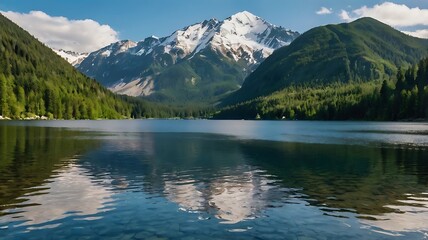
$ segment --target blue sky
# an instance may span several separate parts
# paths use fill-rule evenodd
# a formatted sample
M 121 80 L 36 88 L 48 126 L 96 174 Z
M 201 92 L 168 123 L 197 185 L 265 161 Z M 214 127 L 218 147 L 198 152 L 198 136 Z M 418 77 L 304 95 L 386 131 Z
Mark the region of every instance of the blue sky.
M 91 19 L 103 25 L 109 25 L 117 34 L 117 39 L 130 39 L 136 41 L 141 40 L 151 35 L 165 36 L 182 27 L 211 18 L 223 19 L 237 12 L 245 10 L 249 11 L 256 15 L 261 17 L 274 24 L 283 26 L 287 28 L 303 32 L 313 27 L 330 23 L 337 23 L 347 21 L 339 15 L 343 9 L 352 15 L 354 10 L 359 9 L 364 6 L 371 8 L 377 4 L 382 4 L 386 1 L 368 0 L 119 0 L 77 0 L 69 1 L 47 0 L 0 0 L 0 10 L 4 12 L 11 11 L 19 13 L 28 13 L 35 10 L 43 12 L 50 16 L 63 16 L 70 20 Z M 419 8 L 428 11 L 428 0 L 390 0 L 389 2 L 399 5 L 404 4 L 409 8 Z M 422 28 L 420 23 L 412 26 L 403 26 L 404 30 L 413 31 Z M 331 10 L 331 14 L 320 15 L 315 13 L 323 7 Z M 355 13 L 353 17 L 360 17 Z

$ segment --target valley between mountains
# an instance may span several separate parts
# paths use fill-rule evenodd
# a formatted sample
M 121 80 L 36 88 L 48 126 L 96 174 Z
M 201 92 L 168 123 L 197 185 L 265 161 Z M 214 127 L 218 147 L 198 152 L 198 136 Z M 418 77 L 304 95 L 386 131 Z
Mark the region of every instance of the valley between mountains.
M 378 120 L 427 119 L 428 112 L 428 40 L 412 37 L 372 18 L 362 18 L 350 23 L 316 27 L 302 34 L 284 27 L 274 25 L 244 10 L 223 20 L 211 19 L 187 26 L 164 37 L 150 36 L 141 41 L 122 40 L 91 53 L 78 53 L 65 50 L 49 49 L 18 26 L 1 16 L 2 26 L 0 33 L 0 80 L 0 117 L 5 118 L 37 118 L 43 116 L 58 119 L 141 118 L 210 118 L 233 119 L 309 119 L 342 120 L 353 119 Z

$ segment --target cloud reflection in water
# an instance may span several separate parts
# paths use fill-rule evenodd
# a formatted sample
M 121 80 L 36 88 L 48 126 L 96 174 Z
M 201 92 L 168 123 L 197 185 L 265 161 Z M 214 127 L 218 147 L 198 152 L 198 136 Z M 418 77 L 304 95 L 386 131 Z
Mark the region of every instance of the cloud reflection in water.
M 197 211 L 213 213 L 216 218 L 223 220 L 222 223 L 232 224 L 257 217 L 263 209 L 267 208 L 268 202 L 273 200 L 273 198 L 280 199 L 283 195 L 277 186 L 270 185 L 274 181 L 268 179 L 264 176 L 262 171 L 254 170 L 237 173 L 239 171 L 227 171 L 223 176 L 208 182 L 199 182 L 191 179 L 179 181 L 178 182 L 169 180 L 165 181 L 165 186 L 164 193 L 169 200 L 178 203 L 181 208 L 186 211 L 193 212 Z
M 100 212 L 109 210 L 108 203 L 112 201 L 112 192 L 108 189 L 100 184 L 96 184 L 86 170 L 75 164 L 71 164 L 61 169 L 45 184 L 39 187 L 41 190 L 27 194 L 19 198 L 25 200 L 22 204 L 26 206 L 18 209 L 9 209 L 6 213 L 11 213 L 0 220 L 7 222 L 17 220 L 20 222 L 19 226 L 31 226 L 31 229 L 34 229 L 54 227 L 60 224 L 55 222 L 69 216 L 82 216 L 84 220 L 95 220 L 101 218 L 95 215 Z

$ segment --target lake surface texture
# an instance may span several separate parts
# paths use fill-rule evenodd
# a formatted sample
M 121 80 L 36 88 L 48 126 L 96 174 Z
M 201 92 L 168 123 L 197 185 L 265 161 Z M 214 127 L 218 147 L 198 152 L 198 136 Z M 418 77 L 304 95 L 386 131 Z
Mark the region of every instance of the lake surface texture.
M 128 120 L 122 121 L 60 121 L 0 122 L 0 240 L 59 239 L 319 239 L 428 239 L 428 125 L 424 123 L 250 121 L 220 121 Z

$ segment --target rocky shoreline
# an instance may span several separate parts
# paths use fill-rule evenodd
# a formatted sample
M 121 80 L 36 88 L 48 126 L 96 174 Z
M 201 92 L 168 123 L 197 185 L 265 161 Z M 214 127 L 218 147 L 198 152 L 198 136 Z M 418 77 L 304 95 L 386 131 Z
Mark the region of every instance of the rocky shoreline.
M 16 119 L 13 120 L 48 120 L 49 118 L 45 116 L 41 116 L 35 115 L 36 116 L 27 117 L 23 117 Z M 1 114 L 0 116 L 0 120 L 12 120 L 12 119 L 8 117 L 3 117 Z

